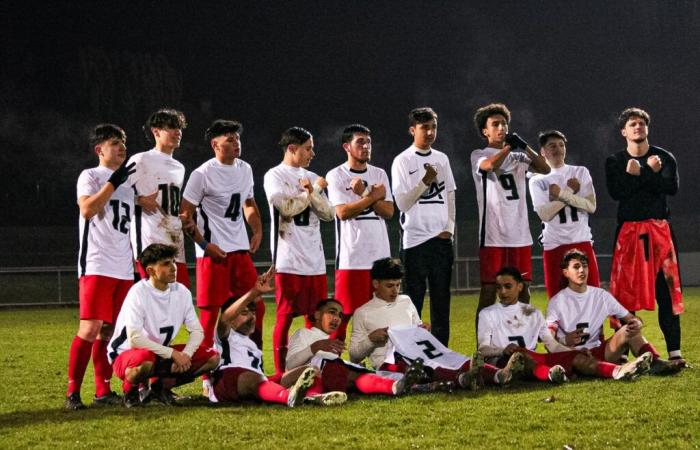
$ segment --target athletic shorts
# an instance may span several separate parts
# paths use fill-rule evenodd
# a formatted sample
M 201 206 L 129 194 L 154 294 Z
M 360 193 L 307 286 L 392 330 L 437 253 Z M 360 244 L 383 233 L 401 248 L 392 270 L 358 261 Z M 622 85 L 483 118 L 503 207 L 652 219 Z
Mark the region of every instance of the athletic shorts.
M 218 402 L 234 402 L 239 400 L 238 391 L 238 380 L 240 375 L 247 372 L 252 372 L 251 370 L 238 367 L 228 367 L 214 372 L 212 385 L 215 397 Z
M 589 275 L 587 284 L 590 286 L 599 287 L 600 283 L 599 271 L 596 257 L 591 244 L 589 241 L 577 243 L 561 245 L 550 250 L 543 250 L 543 262 L 545 283 L 548 298 L 551 298 L 561 290 L 565 289 L 568 285 L 568 280 L 563 276 L 560 264 L 565 253 L 572 249 L 577 249 L 582 251 L 588 258 Z
M 186 263 L 176 262 L 177 273 L 176 277 L 176 281 L 184 285 L 189 289 L 190 287 L 190 281 L 188 269 Z M 140 261 L 136 261 L 136 266 L 139 273 L 142 279 L 148 279 L 148 276 L 145 270 L 141 265 Z
M 80 320 L 100 320 L 106 323 L 114 324 L 126 296 L 129 290 L 134 283 L 133 280 L 123 280 L 105 276 L 97 275 L 84 275 L 79 280 L 79 288 Z
M 211 257 L 200 257 L 196 259 L 197 307 L 221 307 L 229 298 L 238 298 L 247 292 L 254 286 L 257 279 L 257 272 L 248 251 L 228 252 L 226 259 L 220 263 L 214 262 Z
M 145 362 L 150 362 L 156 364 L 163 361 L 170 361 L 159 357 L 151 351 L 146 349 L 131 349 L 122 351 L 112 364 L 114 374 L 120 379 L 124 380 L 127 369 L 139 366 Z M 214 348 L 205 348 L 200 346 L 192 356 L 190 372 L 195 372 L 201 368 L 209 359 L 218 354 Z M 170 346 L 175 350 L 180 351 L 184 350 L 186 344 L 177 344 Z
M 325 274 L 317 275 L 301 275 L 281 273 L 275 274 L 275 293 L 277 308 L 277 314 L 292 315 L 299 315 L 312 317 L 315 311 L 316 306 L 319 301 L 327 297 L 327 278 Z
M 581 352 L 573 351 L 569 351 L 550 353 L 540 353 L 525 349 L 521 350 L 521 352 L 529 356 L 538 365 L 544 365 L 550 367 L 557 365 L 562 366 L 565 370 L 568 377 L 573 376 L 573 359 Z M 510 356 L 504 356 L 498 359 L 495 365 L 500 368 L 504 368 L 507 363 Z
M 521 273 L 524 281 L 532 281 L 531 246 L 525 246 L 523 247 L 482 247 L 479 249 L 480 269 L 480 279 L 482 284 L 491 284 L 496 282 L 496 274 L 502 267 L 511 266 L 517 268 Z
M 374 291 L 371 280 L 370 270 L 361 270 L 337 269 L 335 272 L 335 292 L 334 296 L 343 306 L 343 313 L 346 315 L 352 315 L 356 309 L 368 302 L 373 296 Z

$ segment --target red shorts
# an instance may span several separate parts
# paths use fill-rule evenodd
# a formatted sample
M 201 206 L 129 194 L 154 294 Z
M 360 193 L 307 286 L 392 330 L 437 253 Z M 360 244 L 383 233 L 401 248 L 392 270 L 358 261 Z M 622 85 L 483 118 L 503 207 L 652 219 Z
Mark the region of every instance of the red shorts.
M 119 378 L 124 380 L 127 369 L 139 366 L 145 362 L 151 362 L 155 364 L 157 360 L 163 360 L 148 349 L 130 349 L 123 352 L 116 358 L 112 364 L 114 374 Z M 199 346 L 191 358 L 191 366 L 190 371 L 195 372 L 205 364 L 209 359 L 218 354 L 213 348 L 206 348 Z M 177 344 L 170 346 L 176 350 L 181 351 L 185 348 L 185 344 Z
M 534 360 L 536 364 L 552 367 L 556 365 L 562 366 L 565 370 L 567 375 L 570 376 L 573 374 L 573 364 L 574 358 L 580 353 L 575 351 L 568 351 L 552 353 L 539 353 L 528 350 L 523 351 Z M 504 367 L 505 363 L 503 366 L 498 367 Z
M 236 367 L 230 367 L 215 371 L 214 373 L 212 386 L 213 385 L 214 394 L 219 402 L 234 402 L 239 400 L 238 389 L 238 380 L 240 375 L 247 372 L 252 372 L 248 369 Z
M 361 270 L 337 269 L 335 272 L 335 292 L 334 296 L 343 306 L 343 313 L 346 315 L 352 315 L 356 309 L 368 302 L 373 296 L 374 291 L 371 280 L 370 270 Z
M 221 307 L 228 299 L 240 297 L 253 287 L 257 279 L 257 272 L 248 251 L 228 252 L 226 259 L 220 263 L 214 262 L 211 257 L 201 257 L 196 259 L 197 307 Z
M 133 280 L 123 280 L 105 276 L 97 275 L 84 275 L 79 280 L 79 289 L 80 319 L 85 320 L 89 319 L 98 320 L 111 324 L 114 324 L 126 296 L 129 290 L 134 283 Z
M 579 242 L 581 243 L 568 244 L 562 245 L 550 250 L 543 250 L 543 260 L 545 284 L 548 298 L 551 298 L 561 290 L 565 289 L 568 285 L 568 280 L 563 276 L 560 264 L 565 253 L 572 249 L 577 249 L 582 251 L 588 258 L 589 275 L 587 284 L 590 286 L 599 287 L 600 283 L 599 269 L 594 251 L 590 242 Z
M 190 287 L 190 281 L 188 269 L 185 263 L 176 262 L 177 272 L 176 281 L 184 285 L 189 289 Z M 142 267 L 140 262 L 136 260 L 136 266 L 139 273 L 142 279 L 148 279 L 148 276 L 144 268 Z
M 523 247 L 482 247 L 479 249 L 480 269 L 480 279 L 482 284 L 488 284 L 495 283 L 496 279 L 496 274 L 502 267 L 511 266 L 517 268 L 521 273 L 524 281 L 532 281 L 531 245 Z
M 275 282 L 276 288 L 275 292 L 277 308 L 277 314 L 292 315 L 313 316 L 317 303 L 321 300 L 327 297 L 327 279 L 325 274 L 317 275 L 301 275 L 281 273 L 275 274 Z
M 590 349 L 590 351 L 593 357 L 600 361 L 606 361 L 605 355 L 606 351 L 607 344 L 608 340 L 602 340 L 600 345 L 596 348 Z

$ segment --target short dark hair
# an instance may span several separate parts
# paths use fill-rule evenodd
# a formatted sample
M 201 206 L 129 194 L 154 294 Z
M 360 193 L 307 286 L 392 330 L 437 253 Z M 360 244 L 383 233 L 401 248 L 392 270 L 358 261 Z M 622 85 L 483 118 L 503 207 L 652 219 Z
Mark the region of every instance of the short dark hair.
M 503 103 L 491 103 L 491 104 L 478 108 L 473 119 L 478 135 L 484 138 L 482 131 L 486 126 L 488 118 L 497 115 L 503 115 L 506 119 L 507 123 L 510 123 L 511 119 L 511 114 L 508 108 Z
M 166 108 L 162 108 L 151 114 L 142 128 L 147 139 L 152 142 L 153 138 L 151 131 L 151 128 L 165 129 L 165 128 L 178 129 L 183 129 L 187 127 L 187 124 L 184 113 L 174 109 Z
M 238 133 L 239 135 L 243 133 L 243 127 L 240 122 L 221 119 L 216 119 L 209 127 L 205 132 L 204 138 L 206 142 L 210 142 L 214 138 L 228 134 Z
M 588 264 L 589 261 L 587 255 L 582 251 L 578 249 L 571 249 L 565 253 L 560 264 L 560 269 L 567 269 L 571 260 L 577 260 L 583 263 Z
M 387 257 L 374 261 L 370 273 L 372 280 L 394 280 L 403 278 L 404 274 L 404 267 L 399 259 Z
M 342 312 L 343 307 L 341 302 L 338 300 L 334 298 L 327 298 L 318 302 L 316 306 L 315 311 L 320 311 L 327 305 L 331 303 L 335 303 L 339 305 Z
M 363 134 L 370 135 L 371 133 L 370 129 L 363 125 L 359 124 L 353 124 L 346 127 L 343 131 L 341 138 L 341 145 L 347 143 L 351 142 L 355 134 Z
M 434 119 L 434 120 L 438 120 L 438 116 L 432 108 L 428 107 L 421 107 L 412 110 L 408 116 L 409 122 L 409 126 L 414 126 L 417 124 L 429 122 Z
M 108 123 L 103 123 L 95 126 L 91 131 L 89 135 L 89 141 L 91 148 L 105 141 L 115 138 L 126 142 L 126 134 L 122 128 L 114 124 Z
M 524 283 L 524 281 L 521 272 L 516 268 L 511 266 L 507 266 L 502 268 L 496 273 L 496 277 L 501 276 L 510 276 L 518 283 Z
M 307 130 L 301 127 L 296 126 L 289 128 L 283 132 L 278 144 L 284 152 L 289 145 L 302 145 L 312 137 L 312 134 Z
M 650 123 L 650 115 L 644 110 L 640 108 L 636 107 L 632 107 L 624 110 L 620 115 L 617 120 L 617 124 L 619 129 L 623 129 L 630 118 L 631 117 L 638 117 L 644 120 L 648 127 Z
M 145 248 L 139 256 L 139 262 L 144 269 L 149 266 L 157 263 L 160 261 L 167 259 L 174 258 L 179 250 L 176 247 L 163 244 L 154 243 Z
M 566 136 L 561 132 L 557 130 L 547 130 L 539 132 L 538 138 L 540 146 L 543 147 L 547 142 L 550 138 L 555 138 L 562 139 L 566 143 L 568 142 Z

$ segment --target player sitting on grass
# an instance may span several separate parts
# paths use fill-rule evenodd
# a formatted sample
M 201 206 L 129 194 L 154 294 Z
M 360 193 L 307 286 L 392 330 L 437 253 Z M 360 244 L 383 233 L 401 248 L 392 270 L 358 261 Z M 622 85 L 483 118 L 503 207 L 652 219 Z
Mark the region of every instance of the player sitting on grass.
M 578 249 L 573 249 L 565 253 L 561 265 L 562 271 L 568 282 L 568 287 L 557 294 L 548 302 L 546 322 L 551 332 L 558 341 L 570 349 L 587 349 L 597 360 L 617 363 L 628 351 L 649 361 L 636 370 L 637 374 L 651 369 L 651 374 L 665 374 L 674 373 L 680 370 L 680 365 L 660 359 L 657 351 L 641 334 L 642 322 L 617 302 L 615 298 L 605 290 L 587 285 L 588 273 L 588 257 Z M 615 316 L 626 324 L 616 331 L 614 335 L 605 341 L 602 335 L 604 321 L 608 316 Z M 601 375 L 607 375 L 615 369 L 609 366 Z
M 448 349 L 428 332 L 429 325 L 422 323 L 415 307 L 408 296 L 399 294 L 404 271 L 400 261 L 396 259 L 384 258 L 374 262 L 371 271 L 372 282 L 375 290 L 374 296 L 368 303 L 357 309 L 353 317 L 353 326 L 349 351 L 352 362 L 360 362 L 367 357 L 375 369 L 399 372 L 405 372 L 409 363 L 420 358 L 430 369 L 432 381 L 444 382 L 466 388 L 475 388 L 477 380 L 482 376 L 488 383 L 505 384 L 509 382 L 513 374 L 522 370 L 524 358 L 520 353 L 514 354 L 505 368 L 500 369 L 488 364 L 484 364 L 480 357 L 473 362 L 470 358 Z
M 330 338 L 341 325 L 343 320 L 343 305 L 336 299 L 326 299 L 318 303 L 314 314 L 313 327 L 309 329 L 301 328 L 290 337 L 289 349 L 286 360 L 287 374 L 301 367 L 316 366 L 321 372 L 322 387 L 326 391 L 344 391 L 353 387 L 363 394 L 401 395 L 409 391 L 411 387 L 419 382 L 424 376 L 421 363 L 409 366 L 403 376 L 389 378 L 383 377 L 368 370 L 361 366 L 344 361 L 340 356 L 345 349 L 345 341 Z
M 525 287 L 525 283 L 518 269 L 511 267 L 504 267 L 496 273 L 496 291 L 500 302 L 483 309 L 479 314 L 478 349 L 487 361 L 502 368 L 513 353 L 520 352 L 526 357 L 524 374 L 529 378 L 556 383 L 567 382 L 574 372 L 592 376 L 610 377 L 616 379 L 629 379 L 648 367 L 652 353 L 642 355 L 634 361 L 621 366 L 595 359 L 590 353 L 584 350 L 573 350 L 556 341 L 548 329 L 542 313 L 533 306 L 518 301 L 521 292 Z M 551 353 L 535 353 L 539 338 Z
M 140 254 L 139 262 L 150 277 L 135 284 L 128 293 L 116 322 L 117 333 L 109 343 L 109 358 L 112 363 L 115 375 L 123 381 L 125 407 L 138 406 L 142 404 L 139 393 L 139 384 L 145 383 L 152 377 L 158 378 L 151 386 L 150 396 L 146 399 L 154 398 L 167 405 L 173 404 L 175 397 L 170 388 L 193 381 L 199 375 L 216 367 L 220 357 L 214 349 L 200 347 L 203 337 L 203 331 L 194 310 L 191 293 L 187 287 L 176 281 L 175 257 L 178 251 L 176 247 L 160 244 L 151 244 Z M 178 333 L 183 323 L 189 332 L 187 344 L 170 345 L 171 341 Z
M 274 278 L 274 268 L 270 268 L 266 273 L 258 277 L 253 288 L 223 310 L 217 331 L 217 345 L 221 351 L 221 366 L 213 373 L 213 388 L 209 392 L 209 399 L 213 402 L 234 402 L 244 399 L 256 398 L 264 402 L 284 404 L 290 407 L 298 406 L 303 402 L 319 404 L 326 406 L 341 404 L 346 401 L 347 395 L 343 392 L 332 392 L 322 393 L 320 383 L 316 383 L 318 370 L 305 366 L 287 372 L 286 381 L 294 384 L 288 389 L 280 384 L 268 380 L 263 371 L 261 349 L 248 337 L 255 331 L 256 317 L 256 301 L 263 295 L 274 291 L 274 287 L 269 284 Z

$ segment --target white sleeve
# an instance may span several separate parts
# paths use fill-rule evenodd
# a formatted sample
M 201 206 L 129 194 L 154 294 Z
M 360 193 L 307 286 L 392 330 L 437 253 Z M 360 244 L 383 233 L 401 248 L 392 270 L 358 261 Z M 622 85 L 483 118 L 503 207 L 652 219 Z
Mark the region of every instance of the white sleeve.
M 140 348 L 149 350 L 164 359 L 170 359 L 172 356 L 173 348 L 159 344 L 142 335 L 140 329 L 137 329 L 126 326 L 128 340 L 130 347 L 136 349 Z
M 197 349 L 203 340 L 204 336 L 203 329 L 196 315 L 192 302 L 191 294 L 189 294 L 189 290 L 187 290 L 189 298 L 189 302 L 186 310 L 186 314 L 184 322 L 186 327 L 189 332 L 189 337 L 183 352 L 184 353 L 191 357 Z
M 339 205 L 348 203 L 348 201 L 343 194 L 344 194 L 344 187 L 340 183 L 335 170 L 332 170 L 327 173 L 326 178 L 328 185 L 327 189 L 328 195 L 329 200 L 334 207 Z
M 281 189 L 282 184 L 273 173 L 268 172 L 264 178 L 264 187 L 268 200 L 280 213 L 283 217 L 293 217 L 305 210 L 309 206 L 310 202 L 308 191 L 301 192 L 296 196 L 287 196 Z
M 543 316 L 542 316 L 541 312 L 537 311 L 539 328 L 538 335 L 539 338 L 543 343 L 548 351 L 552 353 L 567 351 L 572 349 L 561 344 L 555 339 L 550 330 L 547 326 Z
M 542 177 L 534 177 L 529 180 L 530 192 L 534 210 L 543 222 L 548 222 L 554 218 L 560 210 L 566 206 L 565 202 L 557 200 L 553 201 L 549 201 L 549 184 Z
M 478 175 L 481 176 L 482 169 L 480 169 L 480 164 L 483 160 L 487 159 L 487 157 L 482 150 L 476 150 L 471 153 L 470 159 L 472 167 L 473 172 Z
M 286 368 L 289 370 L 296 368 L 308 363 L 312 359 L 314 354 L 311 350 L 310 346 L 314 341 L 306 338 L 312 334 L 306 328 L 302 328 L 293 334 L 289 339 L 288 350 L 286 358 Z
M 446 231 L 454 235 L 455 224 L 456 218 L 456 208 L 455 191 L 450 191 L 447 193 L 448 201 L 448 220 L 445 231 Z
M 129 185 L 133 186 L 136 195 L 148 195 L 154 192 L 144 192 L 147 190 L 144 181 L 144 175 L 147 174 L 148 170 L 142 166 L 143 153 L 139 153 L 134 155 L 128 160 L 127 165 L 134 163 L 136 164 L 134 168 L 135 172 L 129 176 L 128 181 Z
M 417 202 L 420 197 L 430 186 L 425 185 L 421 179 L 416 186 L 409 191 L 401 194 L 395 193 L 396 203 L 399 209 L 404 212 L 410 209 Z
M 205 179 L 203 175 L 200 171 L 196 170 L 191 173 L 183 194 L 183 198 L 192 204 L 196 206 L 200 204 L 204 196 L 204 189 Z
M 445 158 L 446 160 L 446 168 L 447 172 L 445 178 L 445 187 L 448 193 L 457 190 L 456 185 L 451 168 L 450 164 L 449 159 Z
M 585 211 L 589 213 L 594 213 L 596 209 L 596 203 L 595 194 L 590 195 L 586 197 L 582 197 L 574 194 L 571 188 L 567 187 L 560 192 L 559 199 L 572 206 Z
M 252 170 L 252 168 L 249 164 L 247 167 L 248 176 L 249 180 L 249 190 L 245 199 L 254 199 L 254 178 Z
M 386 194 L 384 200 L 386 201 L 393 202 L 392 186 L 391 186 L 388 175 L 387 174 L 383 169 L 379 169 L 381 173 L 380 177 L 381 181 L 381 182 L 385 187 Z
M 78 201 L 81 197 L 90 196 L 96 194 L 101 188 L 96 181 L 91 175 L 88 170 L 84 170 L 80 175 L 77 182 L 77 197 Z
M 485 357 L 491 357 L 503 355 L 503 349 L 492 345 L 493 325 L 488 314 L 483 310 L 479 312 L 477 339 L 477 350 Z
M 364 321 L 363 313 L 358 314 L 356 311 L 352 319 L 352 332 L 350 340 L 349 351 L 350 357 L 352 362 L 359 363 L 373 351 L 375 347 L 368 337 L 370 332 L 374 330 L 367 330 Z
M 332 221 L 335 217 L 335 209 L 325 194 L 322 188 L 315 184 L 313 192 L 309 197 L 311 208 L 322 221 Z

